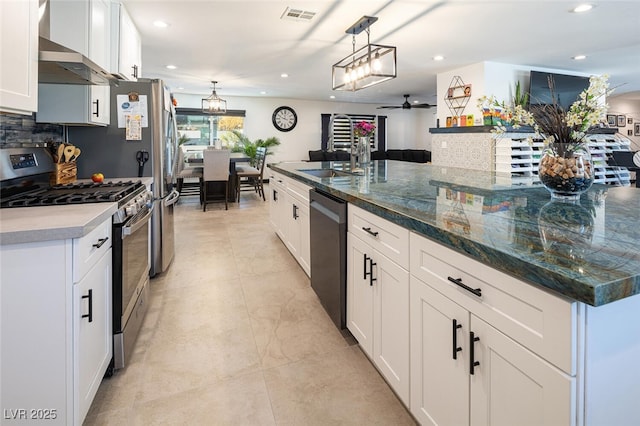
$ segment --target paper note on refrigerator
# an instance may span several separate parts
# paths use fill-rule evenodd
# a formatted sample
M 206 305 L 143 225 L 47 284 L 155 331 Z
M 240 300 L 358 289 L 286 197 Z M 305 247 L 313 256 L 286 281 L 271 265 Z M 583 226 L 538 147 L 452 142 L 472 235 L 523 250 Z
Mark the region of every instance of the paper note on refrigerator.
M 142 140 L 141 119 L 141 115 L 133 115 L 125 114 L 126 128 L 126 140 Z
M 140 122 L 141 128 L 148 127 L 148 114 L 147 95 L 140 95 L 138 101 L 130 101 L 128 94 L 116 95 L 117 107 L 117 112 L 118 128 L 127 128 L 127 121 L 126 116 L 140 116 Z

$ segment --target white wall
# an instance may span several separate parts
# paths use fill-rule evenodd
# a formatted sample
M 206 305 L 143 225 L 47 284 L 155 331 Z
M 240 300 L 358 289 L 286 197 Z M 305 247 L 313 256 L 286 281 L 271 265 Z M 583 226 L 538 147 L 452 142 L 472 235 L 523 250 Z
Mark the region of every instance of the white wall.
M 612 96 L 607 99 L 609 105 L 608 114 L 625 115 L 627 119 L 630 118 L 633 120 L 633 124 L 628 124 L 624 127 L 619 127 L 619 132 L 624 136 L 631 140 L 631 148 L 634 152 L 640 150 L 640 136 L 634 136 L 633 133 L 635 123 L 640 123 L 640 99 L 630 99 L 623 96 L 618 97 Z M 632 130 L 632 135 L 628 136 L 628 130 Z
M 431 136 L 427 130 L 431 127 L 435 127 L 435 109 L 389 110 L 378 110 L 375 104 L 345 103 L 329 101 L 325 102 L 309 101 L 294 99 L 251 97 L 236 97 L 222 96 L 227 102 L 227 108 L 233 110 L 246 110 L 244 132 L 250 140 L 275 136 L 280 140 L 281 144 L 273 149 L 274 154 L 268 157 L 268 162 L 308 160 L 308 151 L 320 149 L 321 143 L 321 115 L 334 113 L 387 115 L 387 149 L 401 149 L 412 148 L 429 150 L 431 146 Z M 296 112 L 299 121 L 291 132 L 280 132 L 272 125 L 272 116 L 274 109 L 282 105 L 291 106 Z M 201 102 L 208 94 L 197 95 L 174 93 L 179 107 L 201 108 Z
M 437 96 L 439 104 L 438 117 L 441 128 L 446 126 L 446 117 L 454 115 L 447 106 L 445 100 L 447 91 L 454 76 L 460 76 L 464 83 L 473 85 L 471 97 L 465 109 L 459 115 L 473 114 L 475 123 L 481 125 L 482 112 L 477 106 L 477 101 L 479 97 L 494 95 L 498 101 L 505 101 L 508 105 L 513 97 L 516 83 L 520 82 L 522 90 L 529 92 L 530 71 L 532 70 L 544 72 L 583 76 L 589 76 L 589 74 L 563 70 L 520 65 L 507 64 L 485 61 L 445 72 L 437 75 Z

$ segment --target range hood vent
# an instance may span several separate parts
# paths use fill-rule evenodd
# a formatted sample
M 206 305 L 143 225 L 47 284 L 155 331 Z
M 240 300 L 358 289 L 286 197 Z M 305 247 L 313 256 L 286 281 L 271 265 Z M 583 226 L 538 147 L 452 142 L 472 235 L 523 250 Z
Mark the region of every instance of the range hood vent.
M 85 56 L 73 50 L 67 48 L 43 37 L 39 37 L 39 83 L 65 84 L 86 85 L 104 85 L 117 84 L 118 79 Z

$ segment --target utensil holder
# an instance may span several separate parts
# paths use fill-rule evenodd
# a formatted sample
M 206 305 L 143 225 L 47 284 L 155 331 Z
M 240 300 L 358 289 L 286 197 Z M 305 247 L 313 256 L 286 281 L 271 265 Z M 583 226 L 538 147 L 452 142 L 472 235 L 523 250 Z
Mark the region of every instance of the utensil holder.
M 53 185 L 66 184 L 75 182 L 77 179 L 77 166 L 75 162 L 66 162 L 68 163 L 55 164 L 55 172 L 52 172 L 50 178 L 50 184 Z

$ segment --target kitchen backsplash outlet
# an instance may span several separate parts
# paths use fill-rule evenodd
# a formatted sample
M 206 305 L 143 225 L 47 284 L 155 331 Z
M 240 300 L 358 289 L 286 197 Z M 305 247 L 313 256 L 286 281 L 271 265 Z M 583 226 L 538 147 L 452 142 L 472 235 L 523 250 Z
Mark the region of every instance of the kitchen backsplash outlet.
M 53 124 L 36 123 L 34 115 L 24 115 L 8 113 L 0 113 L 0 149 L 5 148 L 28 146 L 41 146 L 47 141 L 63 141 L 63 125 Z

